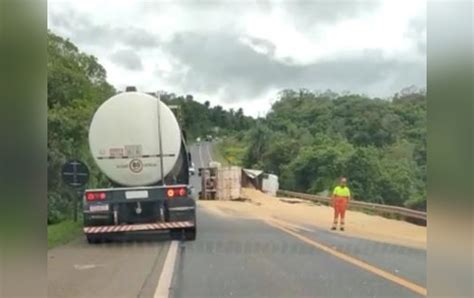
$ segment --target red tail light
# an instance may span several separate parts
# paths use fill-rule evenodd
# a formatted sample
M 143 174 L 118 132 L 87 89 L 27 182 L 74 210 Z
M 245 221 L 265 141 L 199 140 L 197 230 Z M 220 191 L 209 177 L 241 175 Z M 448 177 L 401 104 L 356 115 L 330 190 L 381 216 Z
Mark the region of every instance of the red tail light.
M 178 197 L 182 197 L 187 195 L 187 191 L 186 188 L 169 188 L 168 190 L 167 188 L 166 194 L 168 198 Z
M 89 201 L 105 200 L 106 198 L 106 193 L 104 192 L 90 192 L 86 193 L 86 200 Z
M 178 195 L 181 196 L 186 196 L 186 189 L 184 188 L 180 188 L 178 191 Z

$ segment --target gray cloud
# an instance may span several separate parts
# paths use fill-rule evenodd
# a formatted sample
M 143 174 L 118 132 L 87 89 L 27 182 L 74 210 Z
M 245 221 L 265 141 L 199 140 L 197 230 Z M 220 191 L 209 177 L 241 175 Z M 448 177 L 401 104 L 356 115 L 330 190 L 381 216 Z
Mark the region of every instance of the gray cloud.
M 418 17 L 411 20 L 409 24 L 408 31 L 407 33 L 406 31 L 406 36 L 416 41 L 416 48 L 418 51 L 418 53 L 424 56 L 426 55 L 426 38 L 423 38 L 423 34 L 426 33 L 426 14 L 423 14 Z
M 140 58 L 133 50 L 129 49 L 125 49 L 114 52 L 110 57 L 111 61 L 124 68 L 128 70 L 135 71 L 139 71 L 143 69 L 143 66 Z
M 325 24 L 336 23 L 342 19 L 345 19 L 357 16 L 363 13 L 369 13 L 373 12 L 381 6 L 381 1 L 369 0 L 355 0 L 309 1 L 303 0 L 301 1 L 282 1 L 283 8 L 287 14 L 291 17 L 291 21 L 296 25 L 298 29 L 305 30 L 310 26 Z M 272 3 L 275 7 L 278 4 Z
M 187 90 L 212 94 L 223 89 L 226 97 L 221 100 L 228 103 L 238 100 L 250 100 L 263 94 L 271 88 L 304 88 L 318 90 L 324 90 L 328 88 L 337 91 L 350 90 L 354 92 L 374 94 L 381 96 L 388 96 L 409 85 L 425 86 L 425 64 L 414 62 L 403 62 L 385 59 L 379 50 L 367 51 L 357 58 L 343 59 L 306 65 L 290 65 L 279 62 L 266 55 L 258 53 L 240 42 L 237 35 L 218 33 L 209 34 L 183 33 L 178 35 L 164 47 L 190 69 L 185 75 L 181 74 L 173 78 L 171 83 L 179 84 Z
M 233 15 L 254 9 L 255 8 L 251 2 L 247 1 L 237 1 L 233 0 L 227 1 L 194 1 L 175 1 L 179 3 L 179 8 L 185 13 L 190 13 L 193 15 L 204 13 L 205 14 L 216 16 Z M 170 2 L 164 1 L 142 1 L 137 3 L 140 13 L 156 15 L 161 12 L 166 11 L 171 7 Z M 271 7 L 267 5 L 264 6 L 258 5 L 255 7 L 260 9 L 265 8 Z M 266 1 L 257 1 L 261 3 Z
M 219 92 L 224 95 L 216 97 L 223 104 L 251 101 L 261 97 L 273 89 L 300 88 L 319 90 L 349 91 L 383 97 L 389 96 L 409 85 L 426 86 L 426 61 L 418 58 L 426 56 L 426 42 L 422 37 L 426 30 L 426 16 L 424 12 L 410 22 L 406 35 L 417 46 L 412 57 L 408 56 L 389 58 L 380 50 L 370 50 L 360 53 L 340 54 L 340 59 L 303 65 L 296 64 L 290 57 L 278 60 L 273 59 L 276 49 L 273 43 L 265 39 L 246 36 L 237 18 L 248 13 L 263 13 L 277 8 L 285 12 L 285 17 L 279 21 L 289 23 L 301 34 L 317 41 L 318 36 L 309 36 L 316 26 L 324 25 L 330 29 L 330 25 L 355 17 L 364 20 L 364 15 L 374 16 L 382 2 L 366 0 L 288 1 L 275 2 L 262 0 L 254 4 L 237 1 L 227 3 L 211 1 L 197 2 L 186 1 L 174 6 L 164 2 L 142 1 L 130 13 L 121 11 L 125 20 L 135 20 L 135 23 L 102 23 L 88 15 L 64 6 L 62 10 L 50 10 L 48 19 L 52 28 L 70 39 L 79 46 L 94 46 L 91 53 L 98 53 L 99 58 L 109 57 L 113 63 L 119 65 L 126 71 L 139 71 L 144 68 L 140 57 L 143 52 L 143 63 L 158 66 L 151 80 L 188 93 L 198 92 L 212 96 Z M 146 14 L 158 18 L 177 12 L 178 26 L 171 28 L 154 28 L 140 19 Z M 162 32 L 180 32 L 171 36 L 171 41 L 163 41 L 158 38 Z M 264 49 L 264 53 L 259 53 L 239 40 L 243 38 L 257 49 Z M 170 68 L 156 62 L 170 56 Z M 118 69 L 114 77 L 123 77 Z M 102 7 L 105 14 L 109 11 Z M 117 48 L 122 49 L 111 54 Z
M 291 21 L 303 29 L 307 29 L 308 25 L 327 23 L 335 23 L 342 19 L 356 16 L 362 13 L 371 13 L 380 7 L 382 3 L 378 0 L 320 0 L 316 1 L 304 0 L 277 1 L 265 0 L 258 0 L 255 2 L 229 0 L 231 1 L 184 1 L 180 2 L 180 8 L 186 13 L 193 15 L 207 14 L 208 17 L 221 17 L 224 22 L 226 17 L 235 17 L 249 11 L 253 12 L 258 11 L 264 13 L 268 13 L 275 9 L 280 8 L 288 15 Z M 169 3 L 158 1 L 144 1 L 139 4 L 141 12 L 145 14 L 155 14 L 169 9 Z
M 157 47 L 159 43 L 158 38 L 149 32 L 141 28 L 130 26 L 126 23 L 123 24 L 123 27 L 93 23 L 88 17 L 73 10 L 66 10 L 60 13 L 56 12 L 50 12 L 50 18 L 51 25 L 60 30 L 64 30 L 70 33 L 73 40 L 78 43 L 83 45 L 106 46 L 111 46 L 117 44 L 122 44 L 136 49 L 151 48 Z

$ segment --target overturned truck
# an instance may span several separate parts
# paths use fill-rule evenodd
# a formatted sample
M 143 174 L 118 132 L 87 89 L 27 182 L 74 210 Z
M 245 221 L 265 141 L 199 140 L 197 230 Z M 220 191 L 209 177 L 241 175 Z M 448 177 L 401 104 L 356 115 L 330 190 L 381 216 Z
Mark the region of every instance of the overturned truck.
M 210 162 L 208 167 L 199 169 L 199 175 L 201 178 L 201 191 L 198 196 L 202 200 L 231 200 L 240 198 L 241 190 L 241 168 L 234 166 L 220 166 L 220 164 L 215 162 Z

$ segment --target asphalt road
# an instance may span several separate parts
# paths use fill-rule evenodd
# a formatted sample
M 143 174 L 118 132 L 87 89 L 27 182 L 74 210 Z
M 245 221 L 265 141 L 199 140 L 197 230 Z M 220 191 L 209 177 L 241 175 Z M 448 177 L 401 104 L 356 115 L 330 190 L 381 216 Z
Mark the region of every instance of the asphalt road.
M 317 248 L 261 221 L 227 216 L 220 216 L 199 207 L 198 212 L 198 239 L 184 244 L 176 270 L 172 293 L 174 297 L 366 297 L 416 297 L 423 296 L 407 288 L 403 281 L 426 288 L 426 251 L 345 236 L 334 232 L 307 227 L 295 232 L 310 240 L 316 241 L 348 256 L 364 262 L 376 268 L 402 278 L 402 284 L 391 281 L 373 272 L 370 268 L 357 266 Z M 200 145 L 191 147 L 191 151 L 196 167 L 206 166 L 212 158 L 212 145 L 207 142 Z
M 259 220 L 220 215 L 210 212 L 198 205 L 198 232 L 196 242 L 183 242 L 179 245 L 176 264 L 172 268 L 173 275 L 170 293 L 172 297 L 422 297 L 413 287 L 426 288 L 426 251 L 348 237 L 340 233 L 306 227 L 299 230 L 282 229 Z M 150 241 L 134 241 L 110 243 L 90 246 L 82 237 L 66 245 L 48 251 L 48 288 L 50 297 L 153 297 L 169 251 L 170 243 L 169 237 L 165 234 Z M 207 165 L 212 158 L 212 145 L 207 143 L 190 147 L 192 158 L 196 168 L 196 175 L 190 178 L 196 195 L 200 189 L 197 169 Z
M 415 297 L 419 296 L 409 290 L 319 250 L 258 220 L 221 217 L 199 210 L 199 237 L 194 243 L 186 243 L 180 263 L 177 267 L 174 297 Z
M 89 245 L 84 236 L 66 245 L 48 251 L 48 297 L 153 297 L 168 250 L 169 244 L 167 234 L 156 238 L 152 241 L 136 241 L 118 242 L 95 245 Z

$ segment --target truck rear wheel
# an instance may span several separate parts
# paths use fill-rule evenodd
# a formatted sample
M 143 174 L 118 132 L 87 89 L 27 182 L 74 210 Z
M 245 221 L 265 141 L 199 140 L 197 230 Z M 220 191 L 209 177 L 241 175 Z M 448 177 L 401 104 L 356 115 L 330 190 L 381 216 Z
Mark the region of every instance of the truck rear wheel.
M 177 229 L 170 231 L 170 235 L 172 239 L 176 240 L 180 240 L 193 241 L 196 239 L 196 229 L 194 226 L 193 228 Z
M 101 238 L 97 236 L 93 235 L 86 235 L 87 241 L 90 244 L 97 244 L 101 242 Z
M 185 240 L 190 241 L 194 241 L 196 238 L 196 227 L 192 227 L 194 228 L 186 228 L 184 232 L 185 234 Z

